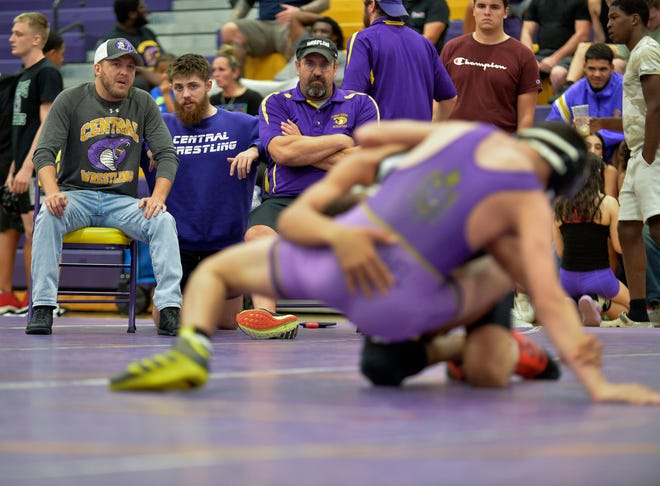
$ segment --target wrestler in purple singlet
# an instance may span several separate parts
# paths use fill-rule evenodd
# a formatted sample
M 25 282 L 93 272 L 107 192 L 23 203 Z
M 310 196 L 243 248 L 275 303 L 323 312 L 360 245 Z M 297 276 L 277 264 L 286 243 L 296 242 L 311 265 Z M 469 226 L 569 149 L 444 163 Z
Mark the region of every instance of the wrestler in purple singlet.
M 520 190 L 539 190 L 541 186 L 534 172 L 495 171 L 477 167 L 474 153 L 480 142 L 496 130 L 492 126 L 480 125 L 441 149 L 431 157 L 413 166 L 395 170 L 383 181 L 378 191 L 366 201 L 336 219 L 347 225 L 386 228 L 398 234 L 399 242 L 392 245 L 378 245 L 378 252 L 396 279 L 387 296 L 375 293 L 370 299 L 359 293 L 349 294 L 342 271 L 331 248 L 298 246 L 282 239 L 276 240 L 271 251 L 271 267 L 274 284 L 280 298 L 318 299 L 339 310 L 365 334 L 393 341 L 401 341 L 438 328 L 454 320 L 463 301 L 459 288 L 449 275 L 476 255 L 477 251 L 469 247 L 466 237 L 466 226 L 471 212 L 488 196 L 505 191 Z

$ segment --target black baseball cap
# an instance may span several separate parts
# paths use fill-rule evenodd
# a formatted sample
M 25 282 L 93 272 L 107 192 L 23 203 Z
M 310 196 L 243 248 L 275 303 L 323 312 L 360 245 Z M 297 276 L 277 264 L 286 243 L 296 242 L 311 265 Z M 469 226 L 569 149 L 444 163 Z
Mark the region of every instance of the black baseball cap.
M 329 62 L 336 62 L 338 59 L 338 50 L 335 44 L 330 40 L 324 37 L 312 37 L 301 40 L 298 45 L 296 51 L 296 59 L 300 60 L 311 53 L 317 53 L 323 55 Z

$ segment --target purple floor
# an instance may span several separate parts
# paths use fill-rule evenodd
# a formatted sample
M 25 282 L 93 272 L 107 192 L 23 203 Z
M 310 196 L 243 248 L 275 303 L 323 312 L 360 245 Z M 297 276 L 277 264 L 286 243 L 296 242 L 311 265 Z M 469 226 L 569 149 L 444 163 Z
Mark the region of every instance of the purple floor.
M 446 381 L 442 365 L 407 383 L 402 389 L 380 389 L 369 386 L 357 372 L 360 338 L 348 324 L 340 323 L 336 328 L 302 329 L 296 341 L 251 341 L 238 331 L 218 332 L 214 338 L 213 376 L 205 389 L 184 394 L 109 393 L 106 379 L 122 369 L 129 361 L 168 348 L 173 339 L 156 335 L 150 321 L 138 320 L 138 334 L 127 335 L 125 319 L 86 319 L 66 317 L 56 319 L 53 336 L 25 336 L 25 318 L 0 316 L 0 484 L 23 485 L 330 485 L 334 486 L 357 485 L 660 485 L 660 408 L 593 404 L 567 370 L 559 382 L 517 382 L 503 390 L 478 390 Z M 610 379 L 639 381 L 660 390 L 660 329 L 595 329 L 605 344 L 605 373 Z M 535 341 L 545 344 L 547 337 L 542 331 L 530 334 Z

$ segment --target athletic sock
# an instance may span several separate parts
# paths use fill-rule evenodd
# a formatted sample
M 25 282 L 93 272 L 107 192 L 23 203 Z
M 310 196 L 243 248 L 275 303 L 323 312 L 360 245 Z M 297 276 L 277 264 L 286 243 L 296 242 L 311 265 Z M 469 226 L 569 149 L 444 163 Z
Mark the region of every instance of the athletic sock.
M 212 346 L 209 333 L 206 331 L 197 327 L 194 327 L 194 334 L 193 336 L 195 340 L 206 348 L 206 349 L 210 351 L 212 350 Z
M 649 320 L 648 314 L 646 308 L 646 299 L 630 299 L 630 309 L 627 313 L 628 318 L 633 321 L 638 322 L 648 322 Z

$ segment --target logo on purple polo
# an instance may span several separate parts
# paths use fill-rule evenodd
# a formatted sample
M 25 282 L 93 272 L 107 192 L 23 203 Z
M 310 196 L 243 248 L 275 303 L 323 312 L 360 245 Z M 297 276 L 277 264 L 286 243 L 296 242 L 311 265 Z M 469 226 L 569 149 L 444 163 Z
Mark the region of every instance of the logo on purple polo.
M 127 152 L 131 145 L 131 139 L 126 137 L 110 138 L 101 140 L 93 144 L 88 150 L 88 159 L 95 168 L 107 171 L 119 171 L 121 166 L 126 160 Z

